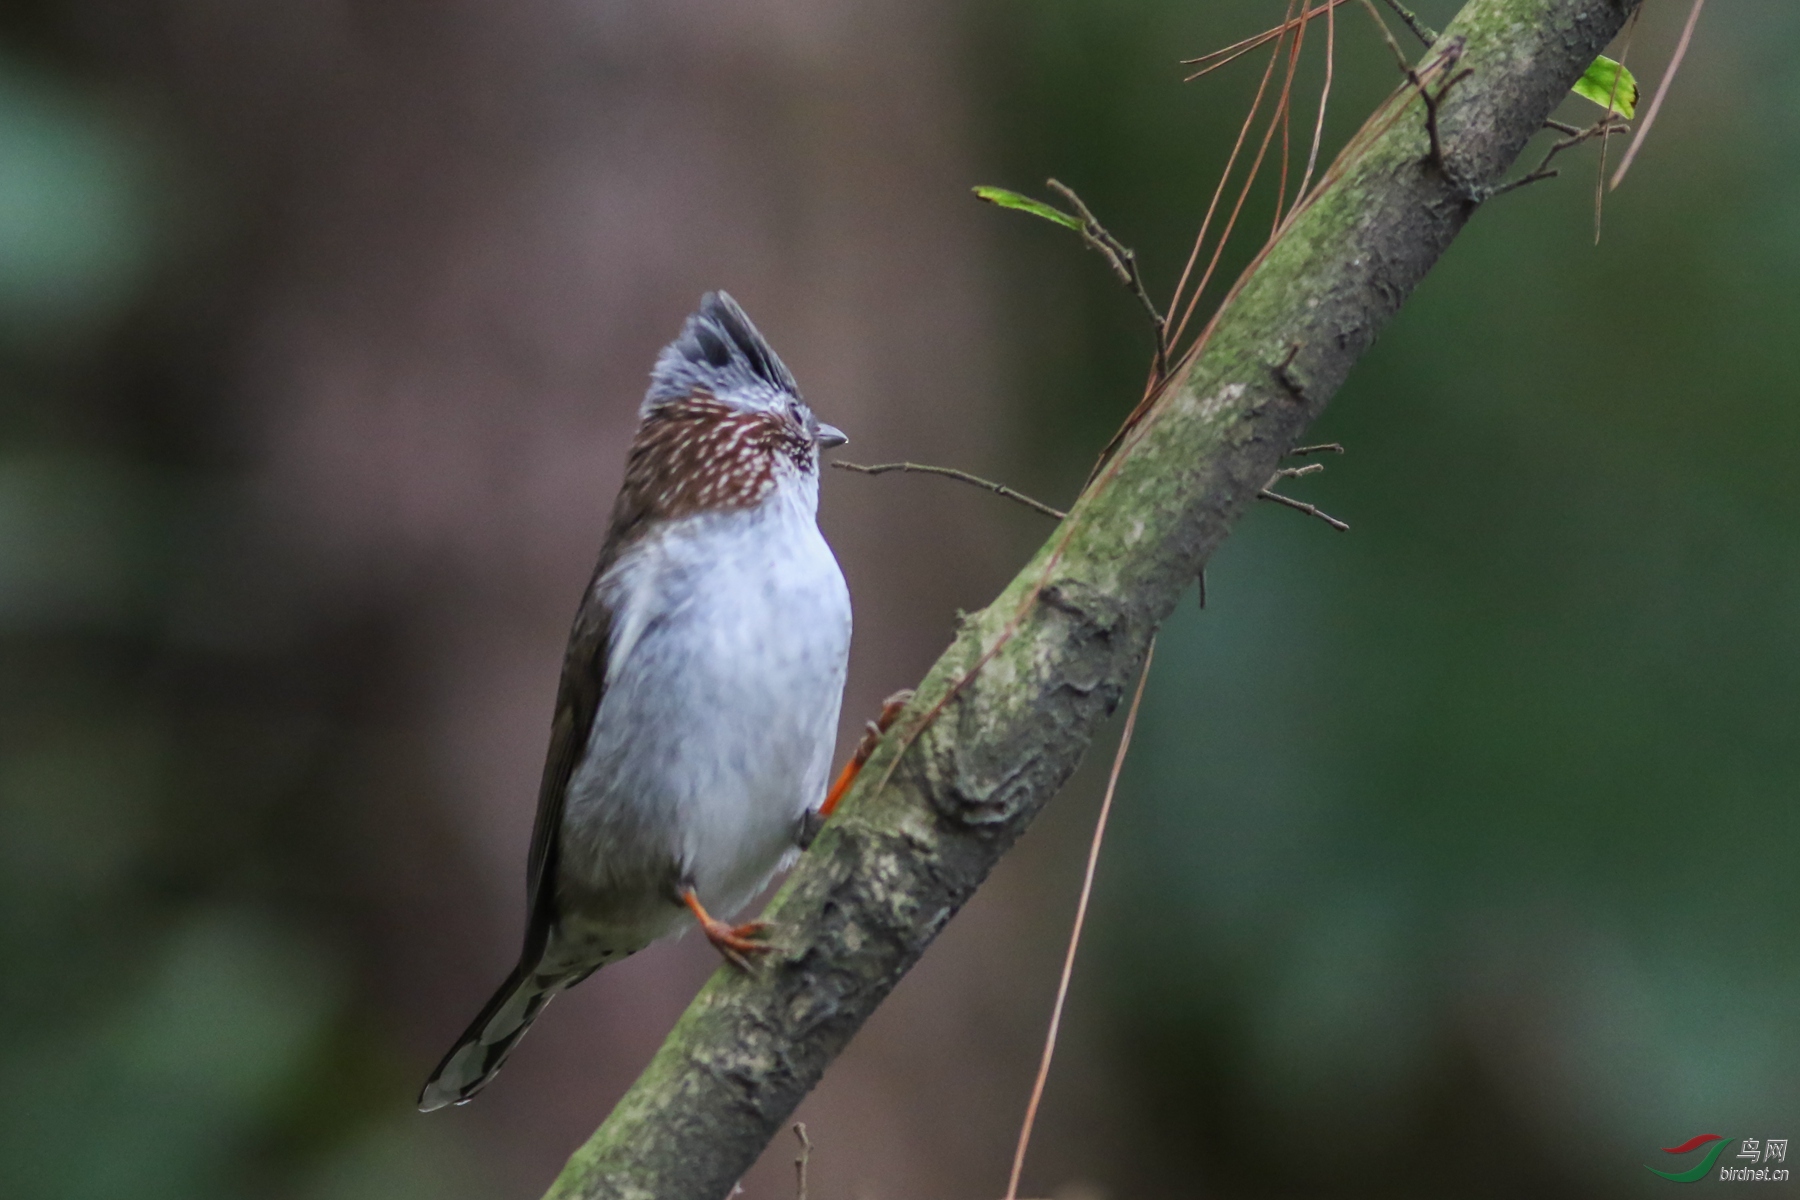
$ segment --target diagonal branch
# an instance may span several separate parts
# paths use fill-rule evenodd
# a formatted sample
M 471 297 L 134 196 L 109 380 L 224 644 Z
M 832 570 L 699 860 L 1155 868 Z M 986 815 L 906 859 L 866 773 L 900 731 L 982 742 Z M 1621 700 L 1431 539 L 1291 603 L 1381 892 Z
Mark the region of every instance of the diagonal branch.
M 1211 321 L 1200 348 L 1187 354 L 1043 548 L 991 606 L 966 622 L 765 915 L 776 927 L 772 950 L 751 974 L 724 968 L 707 983 L 638 1081 L 556 1181 L 552 1197 L 712 1200 L 726 1196 L 844 1046 L 1075 768 L 1097 728 L 1121 701 L 1156 628 L 1351 369 L 1474 212 L 1467 188 L 1492 188 L 1639 0 L 1471 0 L 1444 34 L 1461 40 L 1468 79 L 1439 101 L 1438 131 L 1463 183 L 1426 168 L 1427 134 L 1403 87 L 1377 111 Z M 1297 343 L 1284 369 L 1294 387 L 1275 377 L 1268 364 Z

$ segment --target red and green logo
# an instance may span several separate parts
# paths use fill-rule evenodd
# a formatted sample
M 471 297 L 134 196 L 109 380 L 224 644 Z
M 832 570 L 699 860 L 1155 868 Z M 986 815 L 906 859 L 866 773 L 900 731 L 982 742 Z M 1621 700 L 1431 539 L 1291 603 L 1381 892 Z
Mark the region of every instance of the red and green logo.
M 1700 1134 L 1677 1146 L 1663 1148 L 1664 1153 L 1672 1155 L 1688 1155 L 1703 1147 L 1708 1147 L 1700 1161 L 1686 1170 L 1665 1171 L 1646 1165 L 1646 1169 L 1663 1178 L 1677 1182 L 1695 1182 L 1707 1176 L 1724 1151 L 1735 1141 L 1741 1146 L 1735 1157 L 1740 1164 L 1719 1166 L 1717 1179 L 1727 1182 L 1787 1181 L 1791 1177 L 1786 1167 L 1757 1164 L 1785 1163 L 1789 1141 L 1788 1137 L 1762 1139 L 1758 1137 L 1728 1138 L 1715 1134 Z
M 1686 1170 L 1676 1172 L 1662 1171 L 1648 1165 L 1646 1169 L 1668 1180 L 1679 1182 L 1692 1182 L 1700 1180 L 1708 1174 L 1721 1154 L 1732 1140 L 1716 1134 L 1700 1134 L 1677 1146 L 1661 1148 L 1665 1154 L 1684 1155 L 1710 1143 L 1710 1148 L 1697 1164 Z

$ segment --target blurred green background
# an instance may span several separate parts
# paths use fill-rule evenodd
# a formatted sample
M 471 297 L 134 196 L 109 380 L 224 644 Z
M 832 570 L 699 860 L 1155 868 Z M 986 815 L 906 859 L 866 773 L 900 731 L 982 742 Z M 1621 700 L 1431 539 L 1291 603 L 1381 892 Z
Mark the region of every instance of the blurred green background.
M 416 1118 L 410 1093 L 510 954 L 523 835 L 560 631 L 588 564 L 643 368 L 698 288 L 726 283 L 752 306 L 814 394 L 861 395 L 858 458 L 928 457 L 1003 475 L 1051 501 L 1068 497 L 1142 385 L 1148 335 L 1100 263 L 1057 229 L 967 201 L 966 185 L 1072 183 L 1168 292 L 1261 67 L 1256 59 L 1185 87 L 1173 62 L 1273 24 L 1282 4 L 985 0 L 976 6 L 719 7 L 246 6 L 41 0 L 0 14 L 0 1027 L 0 1195 L 35 1199 L 534 1195 L 647 1054 L 710 963 L 671 951 L 580 1010 L 610 1074 L 576 1106 L 521 1064 L 465 1118 Z M 1027 1192 L 1079 1196 L 1632 1196 L 1668 1186 L 1642 1169 L 1694 1133 L 1783 1138 L 1800 1131 L 1799 540 L 1790 499 L 1800 347 L 1800 9 L 1769 4 L 1710 8 L 1657 127 L 1593 244 L 1594 148 L 1565 155 L 1562 176 L 1486 205 L 1314 430 L 1349 452 L 1291 490 L 1351 522 L 1348 535 L 1272 505 L 1251 513 L 1162 634 Z M 845 1063 L 815 1195 L 999 1194 L 1105 757 L 1101 752 Z M 897 499 L 832 482 L 826 519 L 858 594 L 859 652 L 845 729 L 942 646 L 953 603 L 981 604 L 1043 533 L 1030 517 L 931 492 L 916 537 L 952 541 L 938 592 L 884 545 Z M 1354 5 L 1343 9 L 1327 156 L 1394 83 L 1386 54 Z M 1650 0 L 1630 58 L 1653 87 L 1687 6 Z M 746 1184 L 754 1195 L 790 1195 L 783 1148 Z M 594 462 L 543 449 L 575 427 Z M 546 598 L 503 622 L 513 590 Z

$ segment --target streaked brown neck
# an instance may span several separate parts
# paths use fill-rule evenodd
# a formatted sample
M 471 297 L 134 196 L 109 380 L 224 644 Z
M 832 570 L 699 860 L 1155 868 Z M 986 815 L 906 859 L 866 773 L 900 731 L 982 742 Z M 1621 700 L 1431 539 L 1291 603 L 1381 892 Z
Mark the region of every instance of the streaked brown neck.
M 685 399 L 660 405 L 645 418 L 634 439 L 614 516 L 615 534 L 646 521 L 677 518 L 705 511 L 753 508 L 776 487 L 778 469 L 790 465 L 808 473 L 815 468 L 810 442 L 794 423 L 778 413 L 736 410 L 707 394 L 698 393 Z

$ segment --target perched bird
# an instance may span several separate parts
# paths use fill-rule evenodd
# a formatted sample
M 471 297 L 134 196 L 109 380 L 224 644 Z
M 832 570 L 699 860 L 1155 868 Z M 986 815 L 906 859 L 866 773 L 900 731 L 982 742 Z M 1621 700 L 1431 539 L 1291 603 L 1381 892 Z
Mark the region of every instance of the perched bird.
M 713 914 L 733 915 L 789 863 L 817 823 L 830 768 L 851 635 L 851 606 L 841 570 L 816 523 L 821 451 L 846 443 L 843 433 L 814 419 L 788 370 L 734 300 L 710 292 L 655 364 L 606 540 L 577 614 L 565 658 L 528 861 L 528 920 L 519 964 L 426 1083 L 418 1102 L 422 1112 L 468 1101 L 493 1075 L 548 1001 L 596 970 L 694 922 L 734 962 L 762 948 L 759 923 L 733 927 Z

